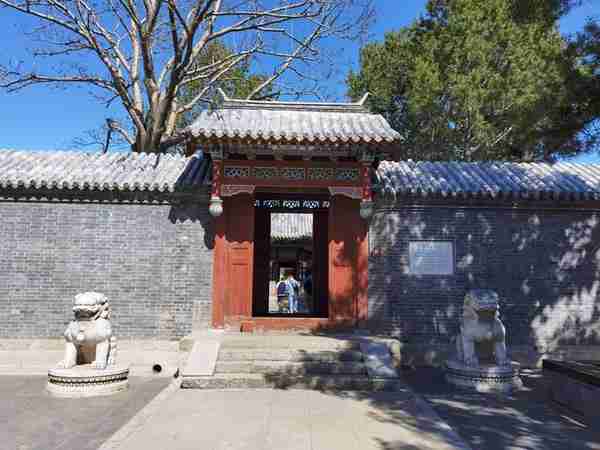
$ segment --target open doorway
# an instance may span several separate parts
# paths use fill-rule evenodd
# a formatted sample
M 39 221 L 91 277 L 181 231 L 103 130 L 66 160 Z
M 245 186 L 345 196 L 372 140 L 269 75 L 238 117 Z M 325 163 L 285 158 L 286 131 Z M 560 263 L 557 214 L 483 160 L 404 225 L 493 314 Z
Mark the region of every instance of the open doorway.
M 316 199 L 284 199 L 271 197 L 257 198 L 255 219 L 253 316 L 304 317 L 328 317 L 327 293 L 328 279 L 327 273 L 328 261 L 328 210 L 329 202 Z
M 313 213 L 270 213 L 270 260 L 269 301 L 268 310 L 270 314 L 276 313 L 289 314 L 310 314 L 314 313 L 313 296 Z

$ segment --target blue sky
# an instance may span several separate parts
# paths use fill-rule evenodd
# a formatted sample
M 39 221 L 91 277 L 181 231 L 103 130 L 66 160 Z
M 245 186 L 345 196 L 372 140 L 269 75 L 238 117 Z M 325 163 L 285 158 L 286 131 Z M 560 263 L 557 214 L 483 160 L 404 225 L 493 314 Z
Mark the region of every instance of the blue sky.
M 71 148 L 73 139 L 82 135 L 85 130 L 92 129 L 103 123 L 106 117 L 114 116 L 114 112 L 95 102 L 84 89 L 52 89 L 37 86 L 12 95 L 0 91 L 0 148 L 31 149 L 62 149 Z M 376 0 L 378 11 L 377 21 L 372 29 L 371 39 L 382 39 L 385 32 L 409 24 L 424 11 L 426 0 Z M 9 58 L 16 60 L 25 58 L 25 52 L 28 42 L 22 35 L 23 29 L 29 28 L 29 23 L 12 13 L 0 11 L 0 46 L 3 50 L 0 56 L 3 63 Z M 560 25 L 562 33 L 572 33 L 581 29 L 588 17 L 600 17 L 600 0 L 586 0 L 583 5 L 562 20 Z M 344 59 L 349 66 L 356 67 L 358 59 L 358 45 L 349 45 L 344 48 Z M 345 90 L 342 77 L 335 82 L 334 90 L 341 95 Z M 597 157 L 594 155 L 577 158 L 585 161 L 597 161 Z

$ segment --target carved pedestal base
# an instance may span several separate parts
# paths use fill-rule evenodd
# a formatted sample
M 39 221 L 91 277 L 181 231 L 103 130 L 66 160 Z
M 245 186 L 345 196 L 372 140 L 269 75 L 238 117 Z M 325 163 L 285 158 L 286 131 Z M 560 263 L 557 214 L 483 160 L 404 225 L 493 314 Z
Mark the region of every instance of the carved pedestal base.
M 48 378 L 47 389 L 53 396 L 62 397 L 86 397 L 110 395 L 126 390 L 128 387 L 128 382 L 129 368 L 125 366 L 112 366 L 104 370 L 92 369 L 89 364 L 74 367 L 70 369 L 53 368 L 48 371 Z
M 446 380 L 451 384 L 459 387 L 477 391 L 477 392 L 488 393 L 492 392 L 499 393 L 508 393 L 514 390 L 519 390 L 522 386 L 522 382 L 519 376 L 519 372 L 520 364 L 513 362 L 510 366 L 482 365 L 479 367 L 469 367 L 455 360 L 448 360 L 444 366 Z

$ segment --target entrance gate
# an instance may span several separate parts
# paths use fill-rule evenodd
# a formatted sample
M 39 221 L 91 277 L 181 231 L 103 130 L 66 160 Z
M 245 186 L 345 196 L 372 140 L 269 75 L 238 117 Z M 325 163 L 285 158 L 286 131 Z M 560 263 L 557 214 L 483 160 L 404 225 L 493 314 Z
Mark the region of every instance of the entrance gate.
M 224 101 L 216 111 L 202 111 L 189 128 L 188 152 L 201 151 L 212 159 L 212 191 L 209 211 L 215 219 L 215 239 L 213 273 L 212 325 L 216 328 L 249 329 L 321 329 L 358 326 L 367 319 L 368 257 L 367 231 L 369 218 L 373 212 L 371 178 L 378 160 L 392 157 L 401 138 L 381 116 L 369 113 L 364 106 L 366 96 L 358 103 L 326 104 L 236 100 L 227 98 L 223 93 Z M 269 212 L 258 201 L 275 197 L 326 201 L 329 205 L 314 209 L 313 260 L 317 305 L 311 317 L 273 317 L 264 301 L 269 273 Z M 313 210 L 304 204 L 301 209 Z

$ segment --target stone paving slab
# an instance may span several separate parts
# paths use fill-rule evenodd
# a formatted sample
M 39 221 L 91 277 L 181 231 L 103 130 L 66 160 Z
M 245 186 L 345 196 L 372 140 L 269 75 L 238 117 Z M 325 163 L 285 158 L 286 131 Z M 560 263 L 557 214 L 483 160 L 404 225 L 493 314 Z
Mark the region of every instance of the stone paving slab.
M 167 378 L 130 378 L 130 388 L 126 391 L 112 396 L 76 399 L 52 398 L 45 390 L 47 376 L 0 376 L 0 450 L 95 450 L 143 408 L 157 394 L 172 381 Z
M 102 449 L 144 450 L 151 448 L 182 450 L 190 449 L 217 450 L 338 450 L 405 449 L 442 450 L 459 448 L 469 449 L 452 431 L 441 423 L 440 419 L 409 390 L 391 393 L 346 392 L 336 393 L 296 390 L 178 390 L 165 397 L 160 405 L 152 404 L 153 414 L 146 415 L 144 425 L 134 419 L 131 432 L 125 427 L 103 445 Z
M 444 421 L 448 424 L 475 449 L 498 450 L 600 450 L 600 429 L 585 422 L 581 417 L 552 403 L 549 399 L 545 381 L 541 371 L 537 370 L 521 372 L 525 388 L 510 395 L 482 394 L 457 389 L 445 382 L 442 370 L 435 369 L 420 368 L 412 371 L 404 371 L 401 377 L 410 387 L 423 396 Z

